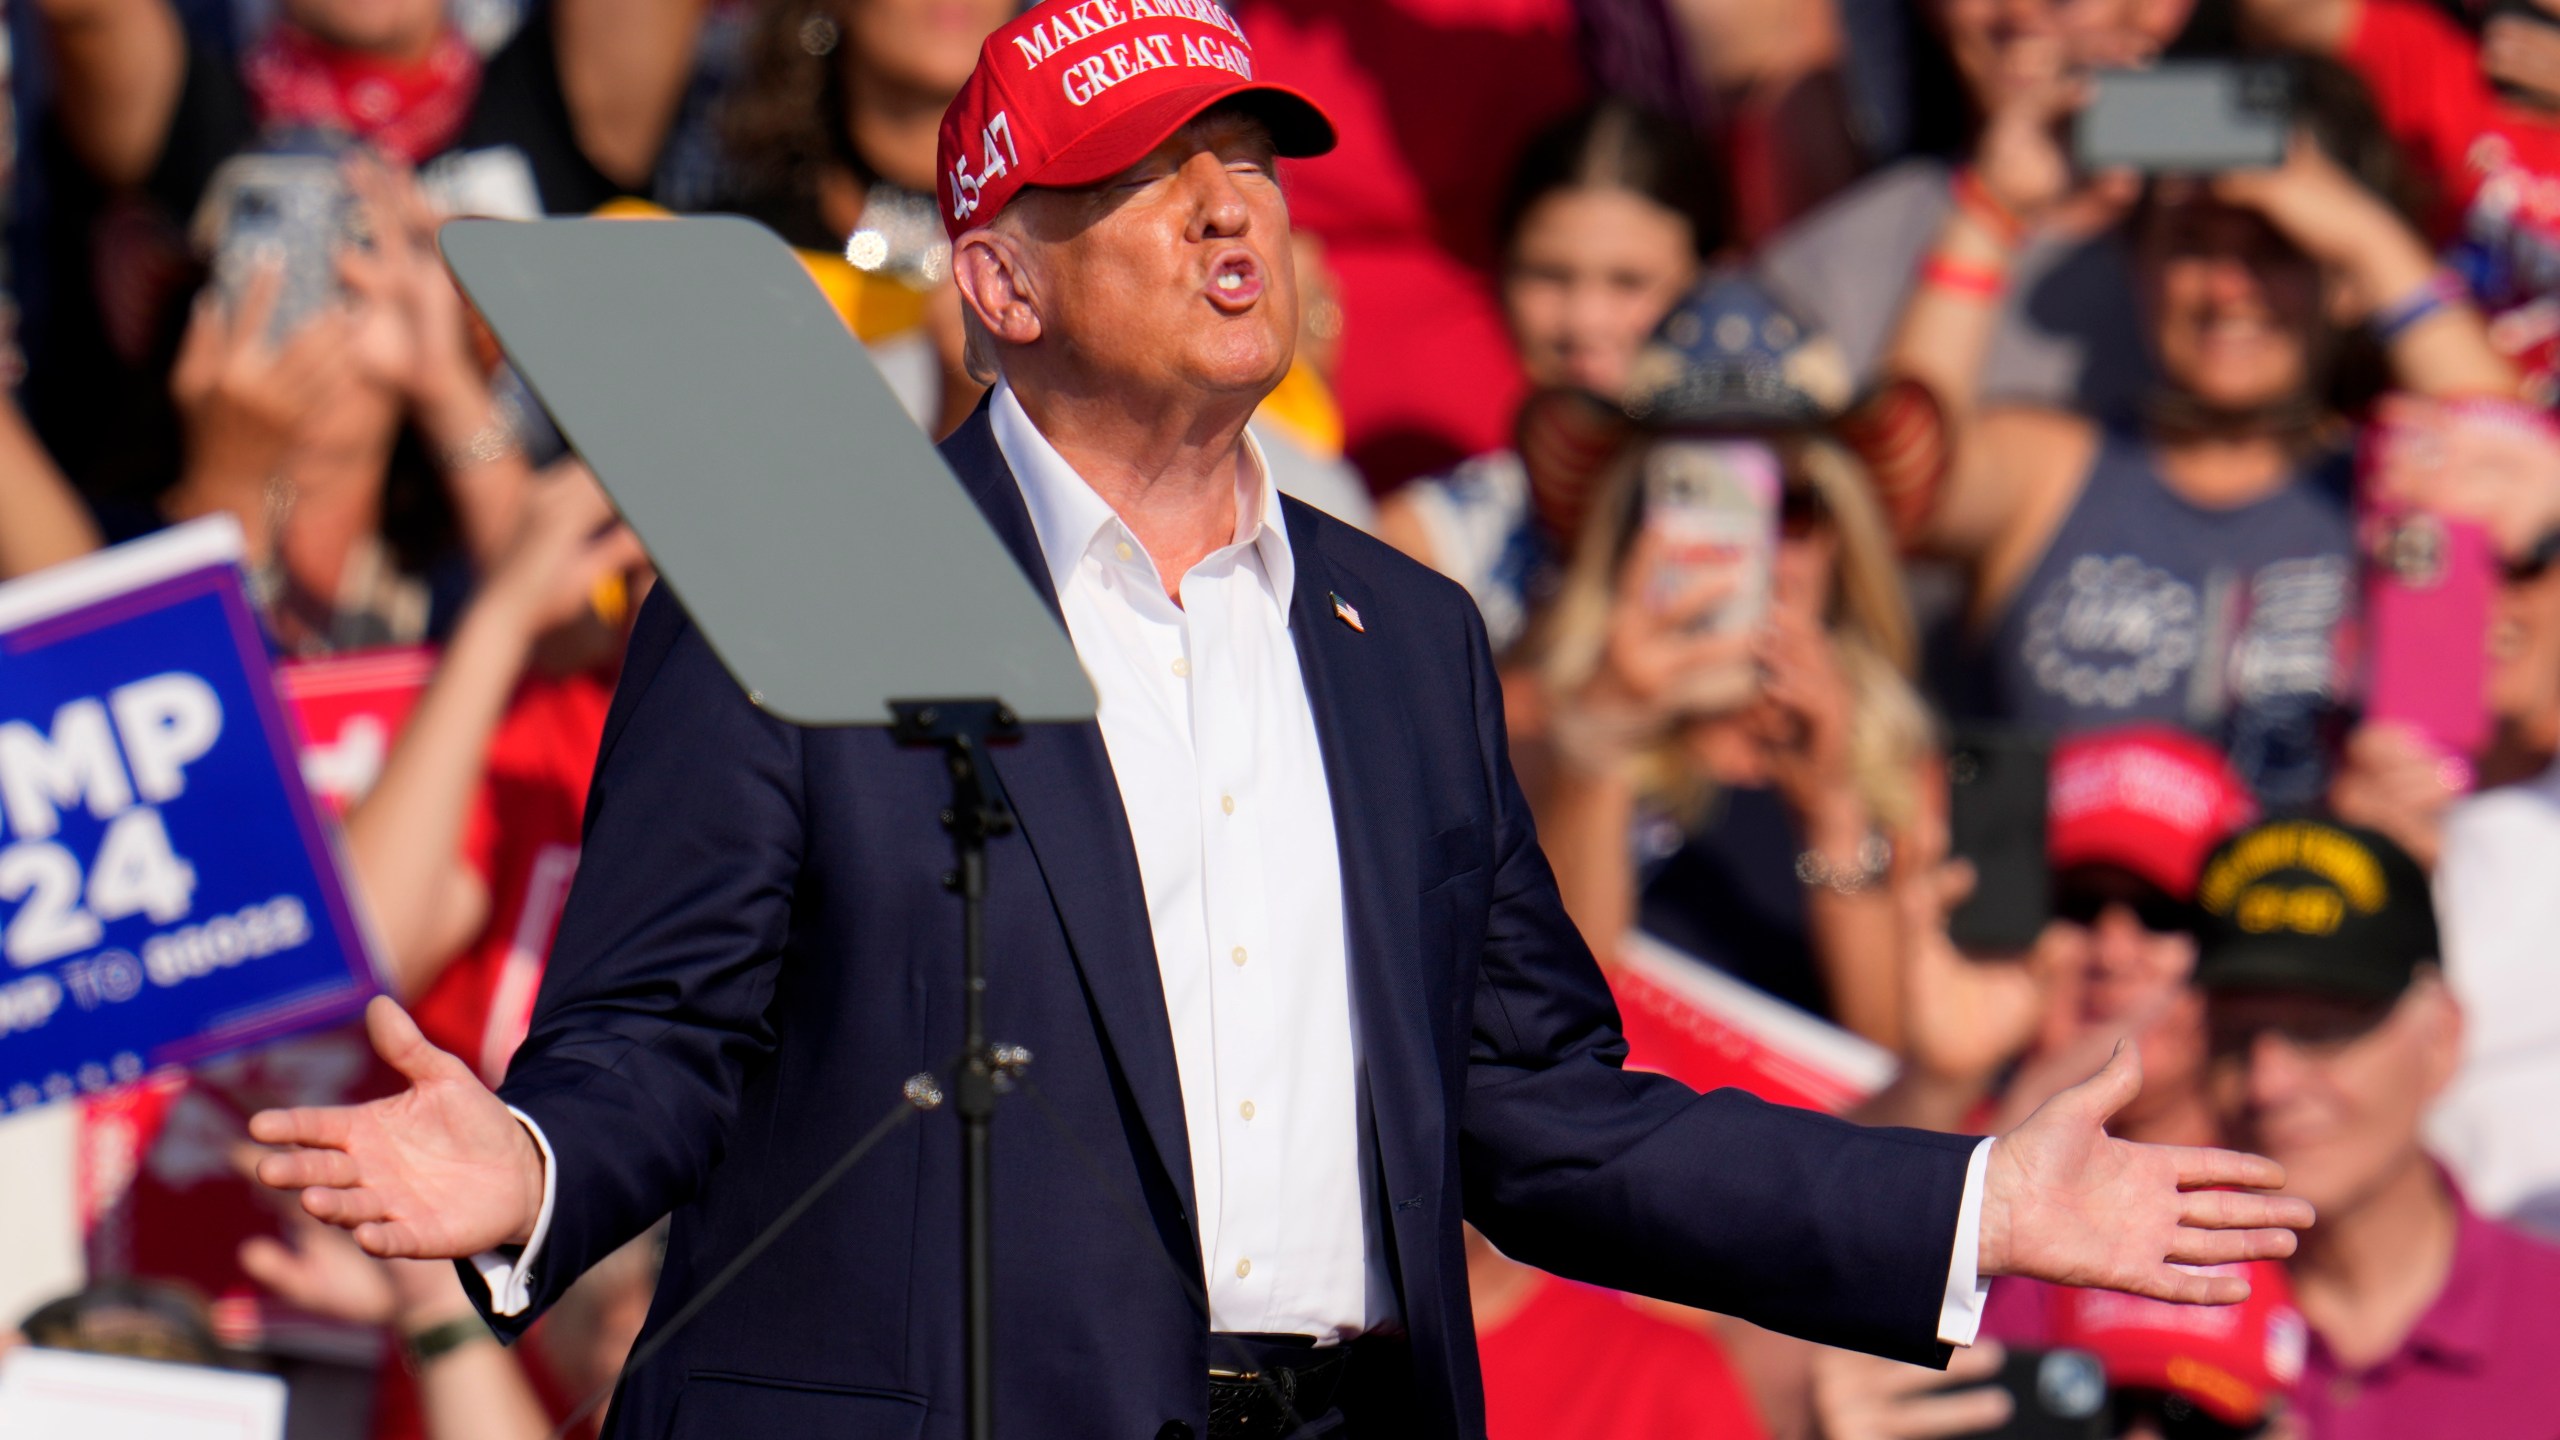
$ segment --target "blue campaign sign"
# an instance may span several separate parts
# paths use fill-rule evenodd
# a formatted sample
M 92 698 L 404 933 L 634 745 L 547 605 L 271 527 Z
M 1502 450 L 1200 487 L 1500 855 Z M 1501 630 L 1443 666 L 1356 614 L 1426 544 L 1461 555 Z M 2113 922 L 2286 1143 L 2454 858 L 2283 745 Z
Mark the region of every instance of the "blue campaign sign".
M 0 587 L 0 1109 L 17 1110 L 345 1019 L 381 988 L 365 932 L 342 883 L 333 845 L 304 789 L 289 727 L 270 680 L 268 656 L 241 583 L 237 524 L 204 519 Z

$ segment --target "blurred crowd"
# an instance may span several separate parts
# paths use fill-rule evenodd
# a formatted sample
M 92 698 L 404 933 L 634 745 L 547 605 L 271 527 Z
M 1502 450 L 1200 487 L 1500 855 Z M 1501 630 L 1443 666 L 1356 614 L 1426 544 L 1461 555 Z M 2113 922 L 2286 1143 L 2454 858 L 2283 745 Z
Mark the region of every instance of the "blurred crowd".
M 1503 662 L 1512 750 L 1571 914 L 1606 968 L 1639 930 L 1889 1055 L 1894 1075 L 1858 1118 L 1992 1133 L 2132 1044 L 2145 1071 L 2118 1134 L 2269 1153 L 2321 1216 L 2290 1263 L 2259 1267 L 2249 1305 L 2210 1312 L 2007 1282 L 1947 1375 L 1862 1358 L 1552 1280 L 1469 1238 L 1493 1436 L 1810 1436 L 1857 1440 L 1991 1433 L 2046 1408 L 2111 1437 L 2559 1436 L 2560 1180 L 2560 579 L 2560 0 L 1234 0 L 1266 73 L 1317 98 L 1342 130 L 1336 154 L 1286 170 L 1302 296 L 1297 362 L 1254 426 L 1280 487 L 1392 542 L 1472 594 Z M 373 742 L 313 749 L 394 988 L 433 1039 L 495 1080 L 525 1027 L 646 559 L 443 271 L 433 229 L 447 215 L 746 213 L 785 237 L 921 426 L 939 436 L 977 406 L 931 173 L 939 118 L 1012 0 L 7 0 L 6 294 L 12 398 L 0 407 L 0 579 L 202 515 L 234 516 L 284 691 L 390 684 Z M 647 1307 L 652 1241 L 604 1266 L 516 1352 L 496 1347 L 447 1267 L 378 1263 L 243 1181 L 246 1113 L 382 1087 L 352 1036 L 319 1036 L 80 1103 L 89 1288 L 23 1320 L 26 1342 L 285 1372 L 299 1435 L 543 1436 L 615 1373 Z M 2247 162 L 2100 163 L 2091 114 L 2125 70 L 2276 77 L 2275 148 Z

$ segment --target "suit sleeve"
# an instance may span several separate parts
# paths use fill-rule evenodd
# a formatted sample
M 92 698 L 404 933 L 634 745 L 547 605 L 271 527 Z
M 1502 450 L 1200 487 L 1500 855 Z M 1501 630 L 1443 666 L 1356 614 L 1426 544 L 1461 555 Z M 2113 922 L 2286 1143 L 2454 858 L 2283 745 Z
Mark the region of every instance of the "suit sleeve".
M 1468 616 L 1476 728 L 1494 816 L 1492 895 L 1472 1011 L 1471 1051 L 1460 1138 L 1467 1217 L 1513 1258 L 1577 1279 L 1725 1313 L 1807 1339 L 1935 1366 L 1946 1363 L 1939 1332 L 1973 1139 L 1910 1130 L 1873 1129 L 1726 1089 L 1700 1095 L 1667 1076 L 1627 1072 L 1617 1010 L 1600 970 L 1566 915 L 1508 760 L 1499 689 L 1481 626 Z
M 775 1038 L 765 1016 L 790 928 L 802 842 L 801 733 L 753 707 L 662 583 L 641 608 L 591 784 L 580 866 L 553 946 L 531 1024 L 498 1094 L 539 1126 L 552 1155 L 550 1225 L 527 1281 L 530 1304 L 517 1315 L 495 1315 L 479 1269 L 461 1265 L 466 1288 L 499 1333 L 512 1339 L 591 1265 L 696 1194 L 723 1151 L 748 1071 L 770 1053 Z

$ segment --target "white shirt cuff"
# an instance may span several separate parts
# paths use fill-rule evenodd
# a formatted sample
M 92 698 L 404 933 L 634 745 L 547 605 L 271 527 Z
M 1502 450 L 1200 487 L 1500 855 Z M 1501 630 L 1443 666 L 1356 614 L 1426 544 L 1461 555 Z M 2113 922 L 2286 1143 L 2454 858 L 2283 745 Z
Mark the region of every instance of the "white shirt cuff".
M 510 1106 L 509 1111 L 531 1135 L 541 1154 L 543 1166 L 542 1196 L 537 1218 L 527 1242 L 511 1259 L 501 1250 L 484 1251 L 472 1257 L 472 1263 L 488 1288 L 493 1312 L 503 1317 L 522 1314 L 530 1305 L 530 1277 L 543 1246 L 554 1210 L 556 1167 L 553 1151 L 540 1125 L 522 1111 Z M 1978 1183 L 1967 1190 L 1978 1214 Z M 1965 1273 L 1972 1273 L 1968 1260 Z
M 1991 1282 L 1978 1276 L 1981 1220 L 1988 1159 L 1994 1140 L 1986 1137 L 1973 1149 L 1969 1161 L 1937 1333 L 1940 1342 L 1955 1346 L 1970 1346 L 1977 1337 Z M 548 1215 L 548 1184 L 546 1180 L 545 1219 Z

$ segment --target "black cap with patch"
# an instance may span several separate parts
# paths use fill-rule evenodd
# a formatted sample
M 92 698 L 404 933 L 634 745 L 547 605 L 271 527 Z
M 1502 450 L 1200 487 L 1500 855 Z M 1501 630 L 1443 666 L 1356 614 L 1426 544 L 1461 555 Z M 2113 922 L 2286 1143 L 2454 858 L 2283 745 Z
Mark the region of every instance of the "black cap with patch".
M 2194 980 L 2208 990 L 2254 989 L 2309 990 L 2362 999 L 2389 999 L 2406 990 L 2418 966 L 2440 958 L 2438 927 L 2428 879 L 2416 862 L 2391 840 L 2374 831 L 2317 820 L 2289 819 L 2263 822 L 2219 845 L 2205 865 L 2195 901 L 2199 955 Z

